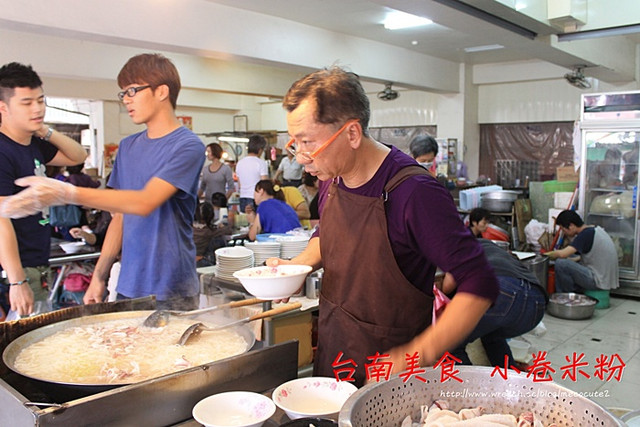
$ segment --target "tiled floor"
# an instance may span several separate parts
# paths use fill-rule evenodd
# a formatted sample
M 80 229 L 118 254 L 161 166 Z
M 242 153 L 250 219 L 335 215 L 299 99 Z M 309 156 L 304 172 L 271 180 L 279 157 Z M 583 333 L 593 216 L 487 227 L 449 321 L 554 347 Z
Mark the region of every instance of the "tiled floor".
M 572 390 L 580 392 L 597 392 L 588 397 L 607 408 L 640 409 L 640 301 L 612 297 L 609 308 L 596 310 L 594 316 L 587 320 L 576 321 L 559 319 L 547 314 L 543 319 L 543 323 L 547 330 L 545 334 L 539 337 L 529 333 L 523 337 L 531 343 L 533 352 L 548 351 L 546 359 L 556 371 L 552 376 L 554 381 Z M 595 360 L 603 354 L 609 357 L 617 353 L 626 365 L 620 382 L 613 379 L 607 382 L 592 376 Z M 568 364 L 566 357 L 572 357 L 573 353 L 585 353 L 584 361 L 590 362 L 584 370 L 592 377 L 588 379 L 581 376 L 575 382 L 567 378 L 562 379 L 563 370 L 559 368 Z

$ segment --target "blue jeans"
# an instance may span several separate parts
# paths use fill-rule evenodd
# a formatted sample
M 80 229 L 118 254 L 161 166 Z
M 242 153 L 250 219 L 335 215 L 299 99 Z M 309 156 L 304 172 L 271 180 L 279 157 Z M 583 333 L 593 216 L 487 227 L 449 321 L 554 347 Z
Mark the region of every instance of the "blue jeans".
M 546 305 L 545 295 L 541 288 L 524 280 L 502 276 L 498 276 L 499 288 L 499 295 L 494 304 L 489 308 L 471 334 L 451 353 L 462 360 L 462 364 L 472 364 L 465 350 L 465 346 L 476 339 L 480 338 L 491 365 L 504 367 L 504 355 L 508 356 L 508 367 L 514 362 L 510 348 L 507 343 L 507 339 L 519 336 L 532 330 L 540 322 L 543 317 Z
M 557 259 L 555 262 L 555 286 L 557 292 L 582 292 L 585 290 L 589 290 L 598 289 L 594 275 L 590 269 L 579 263 L 568 259 Z
M 239 207 L 240 213 L 245 213 L 245 209 L 247 205 L 252 205 L 255 211 L 256 206 L 253 198 L 240 198 L 239 201 Z

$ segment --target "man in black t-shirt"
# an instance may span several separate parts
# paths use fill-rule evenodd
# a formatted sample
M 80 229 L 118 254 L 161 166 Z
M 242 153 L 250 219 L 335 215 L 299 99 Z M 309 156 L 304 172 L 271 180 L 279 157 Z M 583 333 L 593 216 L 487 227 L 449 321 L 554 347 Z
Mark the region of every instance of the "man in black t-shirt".
M 557 292 L 582 292 L 586 290 L 603 289 L 601 290 L 616 289 L 619 285 L 617 248 L 611 238 L 603 228 L 584 224 L 583 220 L 575 211 L 565 210 L 558 215 L 556 222 L 567 237 L 573 237 L 571 243 L 564 248 L 546 253 L 550 258 L 555 259 L 555 286 Z M 576 254 L 580 254 L 580 261 L 576 262 L 566 258 Z
M 31 67 L 14 62 L 0 67 L 0 200 L 17 193 L 23 189 L 13 184 L 16 179 L 32 175 L 44 176 L 45 165 L 62 166 L 78 165 L 88 157 L 85 149 L 75 141 L 44 124 L 45 100 L 41 80 Z M 0 285 L 0 302 L 4 301 L 2 309 L 6 313 L 9 307 L 20 315 L 27 315 L 33 312 L 34 300 L 46 300 L 48 293 L 41 283 L 42 273 L 48 264 L 51 233 L 47 218 L 39 213 L 20 219 L 0 218 L 0 264 L 4 280 Z M 8 293 L 9 303 L 5 300 Z

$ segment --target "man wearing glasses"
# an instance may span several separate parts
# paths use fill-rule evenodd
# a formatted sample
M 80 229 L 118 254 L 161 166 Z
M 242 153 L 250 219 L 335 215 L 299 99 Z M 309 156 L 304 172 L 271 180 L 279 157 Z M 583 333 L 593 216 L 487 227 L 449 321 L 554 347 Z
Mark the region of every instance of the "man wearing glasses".
M 351 359 L 356 366 L 356 386 L 365 382 L 365 364 L 371 364 L 377 353 L 390 356 L 379 360 L 393 363 L 393 372 L 402 372 L 408 365 L 408 357 L 414 356 L 421 366 L 434 364 L 446 350 L 452 349 L 470 333 L 498 293 L 497 281 L 478 243 L 465 228 L 448 191 L 411 158 L 394 147 L 381 144 L 369 137 L 368 126 L 370 114 L 369 101 L 356 75 L 335 67 L 313 73 L 293 84 L 284 98 L 289 133 L 292 138 L 287 147 L 306 171 L 324 181 L 320 201 L 321 217 L 319 230 L 310 241 L 305 251 L 290 261 L 271 259 L 269 265 L 284 263 L 304 264 L 324 268 L 323 284 L 320 299 L 318 349 L 314 366 L 314 375 L 334 376 L 333 368 Z M 461 286 L 435 326 L 431 326 L 434 277 L 437 267 L 451 273 Z
M 13 183 L 18 178 L 34 175 L 45 176 L 45 165 L 60 166 L 72 166 L 83 162 L 88 155 L 79 143 L 44 124 L 46 105 L 41 80 L 32 67 L 14 62 L 0 67 L 0 197 L 10 196 L 23 190 Z M 35 301 L 47 301 L 48 293 L 41 280 L 48 270 L 51 231 L 47 219 L 38 211 L 24 218 L 12 220 L 0 217 L 0 264 L 4 279 L 0 286 L 0 301 L 5 314 L 9 307 L 4 300 L 8 292 L 11 309 L 21 316 L 32 314 Z
M 111 267 L 121 252 L 121 270 L 117 285 L 118 299 L 156 295 L 158 308 L 189 309 L 198 307 L 199 285 L 195 268 L 195 247 L 193 242 L 192 225 L 197 200 L 198 178 L 204 162 L 203 143 L 194 133 L 182 126 L 175 114 L 176 102 L 181 85 L 179 74 L 170 60 L 159 54 L 143 54 L 130 58 L 118 75 L 118 85 L 124 90 L 118 94 L 133 122 L 146 125 L 146 130 L 127 137 L 121 141 L 108 186 L 115 190 L 102 190 L 74 187 L 58 181 L 41 178 L 20 182 L 19 185 L 30 185 L 21 198 L 16 198 L 3 205 L 4 216 L 23 216 L 48 205 L 73 203 L 114 212 L 91 283 L 83 298 L 86 304 L 101 302 L 105 299 L 106 283 Z

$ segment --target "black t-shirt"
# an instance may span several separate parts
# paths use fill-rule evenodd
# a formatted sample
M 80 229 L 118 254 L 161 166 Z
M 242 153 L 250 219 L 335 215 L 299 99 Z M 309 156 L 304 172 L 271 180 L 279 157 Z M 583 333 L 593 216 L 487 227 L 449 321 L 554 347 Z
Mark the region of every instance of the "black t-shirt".
M 30 145 L 26 146 L 19 144 L 0 132 L 0 196 L 9 196 L 17 193 L 23 189 L 15 185 L 14 181 L 19 178 L 34 175 L 45 176 L 45 165 L 53 159 L 59 150 L 55 146 L 37 137 L 33 137 Z M 44 223 L 42 214 L 38 213 L 21 219 L 12 219 L 13 226 L 16 234 L 21 262 L 24 267 L 31 267 L 43 265 L 47 265 L 50 252 L 50 240 L 51 232 L 48 223 Z
M 586 227 L 583 231 L 576 235 L 570 245 L 576 249 L 578 253 L 583 254 L 589 253 L 592 248 L 594 240 L 595 234 L 595 227 Z

